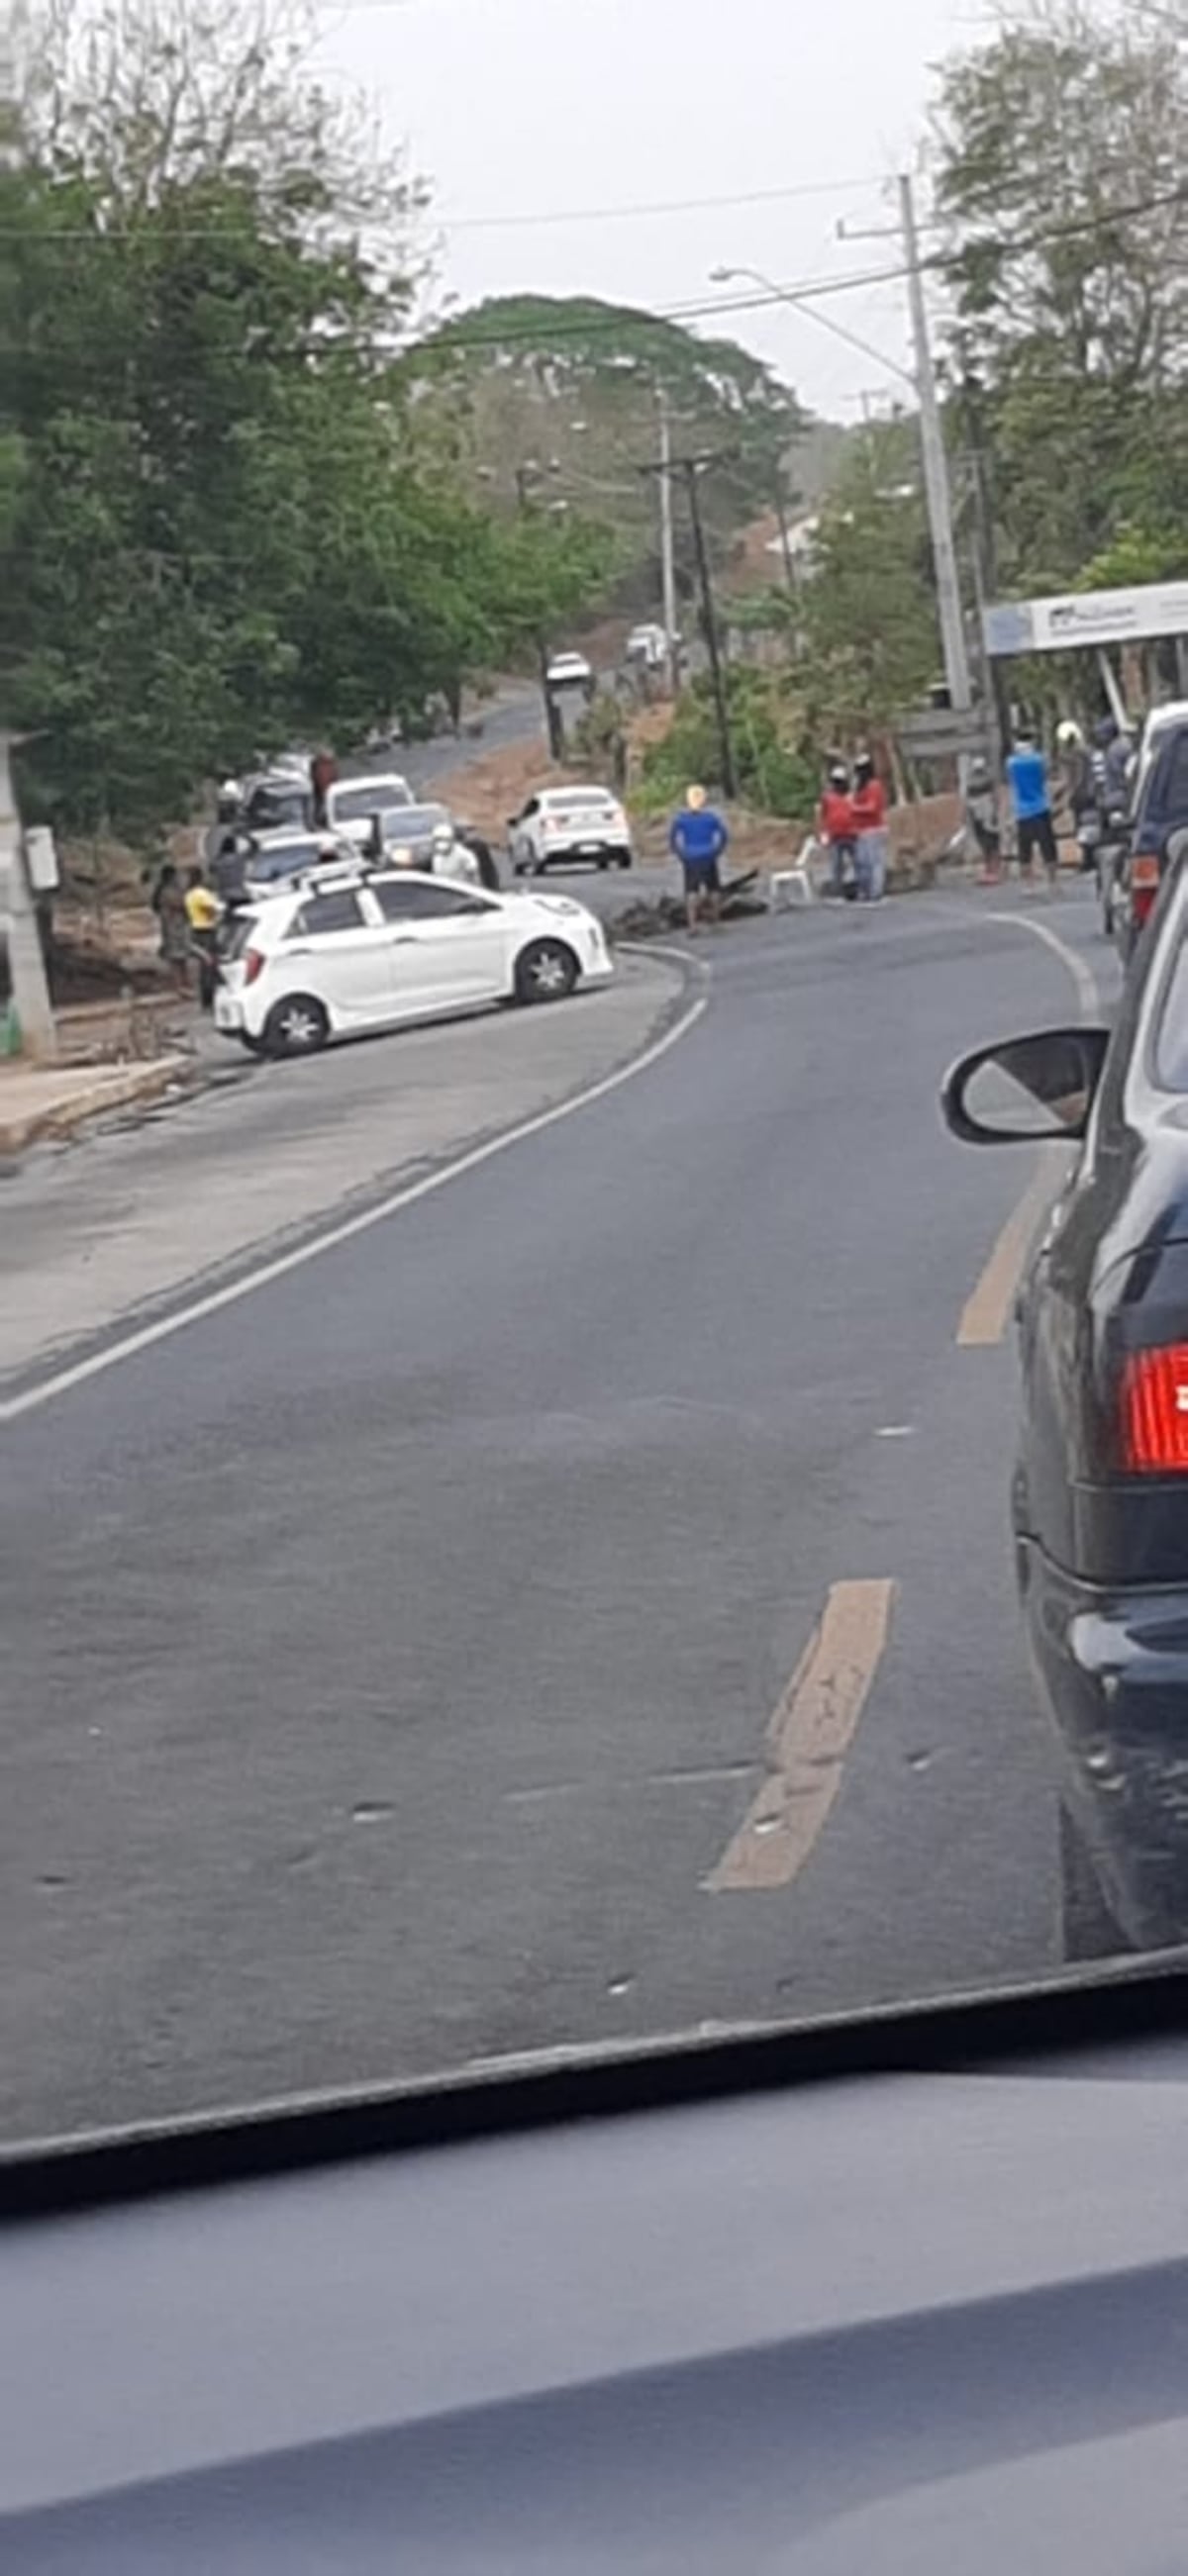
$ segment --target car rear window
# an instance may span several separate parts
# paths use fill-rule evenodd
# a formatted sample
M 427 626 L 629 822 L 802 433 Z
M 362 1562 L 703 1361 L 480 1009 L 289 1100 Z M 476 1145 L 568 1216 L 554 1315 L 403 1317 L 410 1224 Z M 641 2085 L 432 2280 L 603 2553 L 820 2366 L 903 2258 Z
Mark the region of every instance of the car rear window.
M 295 841 L 284 848 L 257 853 L 248 861 L 245 873 L 247 881 L 256 884 L 265 884 L 319 863 L 320 845 L 316 839 L 305 842 Z
M 606 813 L 613 810 L 612 800 L 606 793 L 595 789 L 554 794 L 547 799 L 545 811 L 560 814 Z
M 406 807 L 410 801 L 407 789 L 392 781 L 374 780 L 347 788 L 339 787 L 333 793 L 331 809 L 336 822 L 363 819 L 392 807 Z
M 1188 937 L 1180 942 L 1163 994 L 1153 1048 L 1153 1063 L 1156 1080 L 1164 1087 L 1179 1092 L 1188 1092 Z
M 1153 798 L 1162 816 L 1188 818 L 1188 728 L 1178 732 L 1170 744 L 1165 747 L 1164 755 L 1158 766 L 1153 788 Z
M 389 843 L 428 839 L 436 827 L 449 820 L 445 807 L 411 807 L 394 806 L 383 810 L 382 825 L 384 840 Z
M 352 890 L 339 887 L 311 896 L 301 907 L 295 916 L 286 935 L 290 939 L 305 936 L 319 936 L 368 926 L 357 896 Z
M 228 960 L 235 960 L 242 956 L 250 943 L 256 927 L 256 915 L 251 912 L 236 911 L 231 917 L 226 935 L 223 942 L 223 953 Z

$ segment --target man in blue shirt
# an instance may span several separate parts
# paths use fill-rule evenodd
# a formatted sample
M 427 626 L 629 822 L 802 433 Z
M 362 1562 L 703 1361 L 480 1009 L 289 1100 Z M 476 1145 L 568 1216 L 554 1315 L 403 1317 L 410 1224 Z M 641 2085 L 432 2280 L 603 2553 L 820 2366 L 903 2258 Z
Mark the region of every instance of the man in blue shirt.
M 1020 875 L 1031 882 L 1037 853 L 1042 857 L 1052 888 L 1057 882 L 1058 856 L 1045 756 L 1030 733 L 1021 731 L 1005 766 L 1016 830 Z
M 718 920 L 720 887 L 719 862 L 728 845 L 729 835 L 724 821 L 708 803 L 705 789 L 693 784 L 687 790 L 685 804 L 672 823 L 669 836 L 669 848 L 682 865 L 687 927 L 691 933 L 703 917 L 714 923 Z

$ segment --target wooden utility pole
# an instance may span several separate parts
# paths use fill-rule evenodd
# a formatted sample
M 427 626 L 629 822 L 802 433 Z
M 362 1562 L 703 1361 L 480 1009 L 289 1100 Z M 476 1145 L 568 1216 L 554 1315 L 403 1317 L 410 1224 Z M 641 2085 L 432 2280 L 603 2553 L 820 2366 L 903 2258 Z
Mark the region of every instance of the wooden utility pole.
M 548 680 L 549 656 L 544 632 L 538 628 L 535 638 L 539 677 L 545 716 L 550 758 L 555 762 L 560 760 L 564 747 L 560 714 Z M 522 519 L 530 515 L 530 489 L 536 474 L 529 464 L 516 465 L 514 472 L 518 508 Z
M 723 792 L 732 799 L 737 793 L 737 775 L 734 762 L 725 679 L 713 599 L 707 547 L 698 491 L 699 476 L 713 465 L 730 461 L 738 451 L 731 449 L 677 456 L 670 455 L 636 469 L 646 475 L 681 476 L 687 491 L 707 653 L 709 661 Z

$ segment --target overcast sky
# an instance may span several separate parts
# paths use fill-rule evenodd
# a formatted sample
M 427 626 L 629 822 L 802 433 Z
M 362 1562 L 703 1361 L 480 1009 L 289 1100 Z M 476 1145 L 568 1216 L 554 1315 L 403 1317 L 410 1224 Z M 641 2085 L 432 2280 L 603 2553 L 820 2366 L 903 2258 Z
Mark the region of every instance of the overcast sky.
M 750 265 L 787 284 L 893 263 L 895 244 L 848 244 L 837 239 L 837 220 L 873 227 L 894 217 L 886 180 L 918 155 L 937 61 L 988 30 L 977 0 L 754 0 L 357 0 L 324 9 L 325 62 L 377 95 L 392 135 L 406 137 L 414 165 L 431 184 L 442 242 L 440 289 L 467 305 L 496 292 L 588 293 L 664 310 L 742 291 L 708 283 L 717 264 Z M 724 317 L 721 327 L 767 357 L 815 410 L 853 419 L 862 393 L 894 392 L 895 378 L 841 343 L 816 321 L 786 308 Z M 819 308 L 902 364 L 907 355 L 902 285 L 898 283 L 838 295 Z M 589 210 L 789 189 L 806 193 L 672 214 L 593 219 Z

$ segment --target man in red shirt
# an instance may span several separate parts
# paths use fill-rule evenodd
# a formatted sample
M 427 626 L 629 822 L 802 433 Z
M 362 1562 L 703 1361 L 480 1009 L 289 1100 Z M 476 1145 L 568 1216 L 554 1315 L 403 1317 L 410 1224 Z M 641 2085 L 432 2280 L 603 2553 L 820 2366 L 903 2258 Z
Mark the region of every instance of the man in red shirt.
M 854 857 L 856 831 L 848 770 L 839 763 L 831 767 L 818 810 L 818 828 L 830 855 L 829 893 L 840 898 L 847 892 L 846 878 L 847 862 Z
M 854 784 L 850 800 L 856 839 L 855 869 L 858 901 L 878 901 L 884 892 L 887 843 L 886 821 L 887 803 L 885 791 L 870 755 L 864 753 L 855 763 Z

